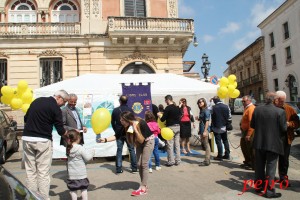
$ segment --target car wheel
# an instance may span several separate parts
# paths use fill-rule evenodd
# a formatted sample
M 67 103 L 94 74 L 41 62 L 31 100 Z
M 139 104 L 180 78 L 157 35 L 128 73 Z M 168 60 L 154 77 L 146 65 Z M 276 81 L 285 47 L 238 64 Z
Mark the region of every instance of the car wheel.
M 1 151 L 0 154 L 0 164 L 4 164 L 6 160 L 6 146 L 3 146 Z
M 12 152 L 17 152 L 19 148 L 19 140 L 16 138 L 15 138 L 12 150 L 14 151 Z

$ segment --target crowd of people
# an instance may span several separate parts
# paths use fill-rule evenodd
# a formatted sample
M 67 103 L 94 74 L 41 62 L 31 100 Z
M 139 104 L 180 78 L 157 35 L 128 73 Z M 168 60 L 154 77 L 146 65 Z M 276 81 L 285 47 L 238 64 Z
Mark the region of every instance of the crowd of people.
M 213 132 L 219 154 L 213 160 L 220 161 L 231 158 L 227 132 L 232 129 L 231 120 L 231 113 L 229 107 L 221 101 L 217 95 L 208 101 L 204 98 L 200 98 L 197 102 L 199 114 L 194 116 L 185 98 L 181 98 L 178 105 L 173 100 L 171 95 L 165 95 L 166 108 L 161 105 L 153 107 L 153 111 L 146 111 L 144 119 L 135 116 L 131 108 L 127 105 L 128 97 L 121 94 L 119 100 L 120 106 L 113 109 L 111 124 L 116 135 L 105 138 L 99 138 L 100 143 L 116 141 L 117 147 L 115 167 L 117 175 L 123 173 L 122 164 L 122 154 L 124 143 L 128 146 L 132 173 L 139 173 L 141 182 L 139 188 L 131 193 L 133 197 L 147 194 L 149 173 L 152 173 L 152 154 L 154 155 L 155 169 L 160 171 L 161 165 L 158 150 L 161 139 L 158 119 L 174 132 L 174 137 L 166 141 L 167 161 L 165 167 L 179 166 L 181 162 L 181 153 L 187 154 L 191 153 L 190 142 L 192 127 L 195 128 L 195 121 L 199 121 L 199 133 L 202 144 L 205 149 L 205 157 L 203 162 L 199 162 L 199 166 L 209 166 L 211 162 L 209 136 Z M 81 120 L 76 106 L 77 102 L 77 94 L 69 94 L 63 90 L 59 90 L 51 97 L 41 97 L 33 101 L 24 118 L 25 126 L 22 138 L 23 145 L 27 187 L 32 191 L 38 193 L 45 199 L 49 199 L 50 179 L 50 170 L 52 159 L 52 126 L 54 126 L 61 137 L 61 145 L 66 146 L 68 180 L 67 184 L 72 200 L 77 199 L 77 190 L 81 191 L 82 200 L 88 199 L 87 190 L 89 183 L 86 170 L 86 163 L 93 158 L 95 151 L 84 149 L 84 133 L 88 132 Z M 275 178 L 276 165 L 278 161 L 279 182 L 288 181 L 289 154 L 294 135 L 294 130 L 299 127 L 299 119 L 294 109 L 285 103 L 286 95 L 282 90 L 275 93 L 267 93 L 264 105 L 256 106 L 252 104 L 252 97 L 247 95 L 243 97 L 244 112 L 240 124 L 241 135 L 240 145 L 245 159 L 241 167 L 254 170 L 256 181 L 261 180 L 266 186 L 267 190 L 264 195 L 269 198 L 281 197 L 281 193 L 276 193 L 274 187 L 270 185 Z M 262 192 L 265 187 L 255 188 L 258 193 Z M 68 102 L 63 109 L 59 108 Z

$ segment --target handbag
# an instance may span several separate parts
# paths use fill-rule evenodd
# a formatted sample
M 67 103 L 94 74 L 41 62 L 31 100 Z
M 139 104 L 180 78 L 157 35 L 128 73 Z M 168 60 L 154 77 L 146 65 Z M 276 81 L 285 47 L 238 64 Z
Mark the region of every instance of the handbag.
M 229 131 L 233 130 L 232 121 L 230 120 L 228 120 L 226 126 L 226 130 Z

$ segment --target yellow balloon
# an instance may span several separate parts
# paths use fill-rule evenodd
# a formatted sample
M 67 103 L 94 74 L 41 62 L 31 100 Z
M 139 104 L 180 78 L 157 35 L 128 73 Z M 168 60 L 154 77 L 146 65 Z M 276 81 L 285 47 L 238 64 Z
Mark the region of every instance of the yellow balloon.
M 92 114 L 91 123 L 93 130 L 95 134 L 99 134 L 101 133 L 108 128 L 111 123 L 111 115 L 107 108 L 99 108 Z
M 235 87 L 233 88 L 237 88 L 237 82 L 236 81 L 231 84 Z
M 161 134 L 162 136 L 165 140 L 169 140 L 173 139 L 174 135 L 174 131 L 173 133 L 172 129 L 165 127 L 161 129 Z
M 10 103 L 10 105 L 13 110 L 20 109 L 21 108 L 23 103 L 21 99 L 19 98 L 13 98 Z
M 23 80 L 20 80 L 18 83 L 17 89 L 18 87 L 18 92 L 23 93 L 27 90 L 28 86 L 28 85 L 27 81 Z
M 220 99 L 225 99 L 227 95 L 225 93 L 225 95 L 218 92 L 218 94 L 217 94 Z
M 24 104 L 23 104 L 21 108 L 24 113 L 26 113 L 30 106 L 31 105 L 26 103 Z
M 22 94 L 22 98 L 21 98 L 24 104 L 30 104 L 32 100 L 33 94 L 30 92 L 27 91 Z
M 3 86 L 1 89 L 1 91 L 2 95 L 8 97 L 8 98 L 12 98 L 13 96 L 13 89 L 9 86 Z
M 227 88 L 228 88 L 228 94 L 233 92 L 235 88 L 234 85 L 230 84 L 229 84 Z
M 228 76 L 229 83 L 231 84 L 236 81 L 236 76 L 233 74 L 232 74 Z
M 222 86 L 227 87 L 227 86 L 229 83 L 228 79 L 226 77 L 222 77 L 219 82 L 219 84 L 222 88 Z
M 159 126 L 160 130 L 161 129 L 165 127 L 166 127 L 166 122 L 162 122 L 159 117 L 157 121 L 157 122 Z
M 230 92 L 229 97 L 232 98 L 236 98 L 240 95 L 240 91 L 237 89 L 235 89 L 231 94 Z
M 220 87 L 219 91 L 218 89 L 219 94 L 224 95 L 226 96 L 228 92 L 228 91 L 227 87 L 223 86 L 221 87 Z
M 1 96 L 1 102 L 4 104 L 9 105 L 11 100 L 10 98 L 9 100 L 9 98 L 5 96 Z

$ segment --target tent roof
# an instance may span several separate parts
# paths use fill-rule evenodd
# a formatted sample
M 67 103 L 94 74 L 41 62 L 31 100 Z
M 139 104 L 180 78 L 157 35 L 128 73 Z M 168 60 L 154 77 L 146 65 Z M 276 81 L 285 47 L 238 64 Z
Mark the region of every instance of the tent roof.
M 174 95 L 185 95 L 208 94 L 215 95 L 217 91 L 217 86 L 210 83 L 203 82 L 195 79 L 185 77 L 180 75 L 172 74 L 167 74 L 88 74 L 66 80 L 37 89 L 34 91 L 37 96 L 48 96 L 50 92 L 50 94 L 54 94 L 57 90 L 64 89 L 69 93 L 84 94 L 121 94 L 122 90 L 121 83 L 129 84 L 130 83 L 151 83 L 151 90 L 152 96 L 160 96 L 169 94 Z

